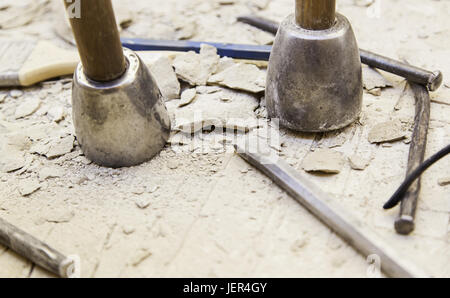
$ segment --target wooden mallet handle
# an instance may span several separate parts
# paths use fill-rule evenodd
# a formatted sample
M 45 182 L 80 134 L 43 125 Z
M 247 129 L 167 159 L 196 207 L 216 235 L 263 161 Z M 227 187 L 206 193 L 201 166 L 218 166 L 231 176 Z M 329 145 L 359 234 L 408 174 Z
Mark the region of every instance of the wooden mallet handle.
M 124 56 L 117 25 L 115 18 L 111 0 L 79 0 L 81 5 L 80 10 L 80 18 L 70 18 L 71 26 L 74 34 L 84 71 L 87 77 L 95 81 L 104 82 L 111 81 L 120 77 L 126 71 L 126 61 Z M 63 1 L 68 9 L 70 7 L 70 3 Z

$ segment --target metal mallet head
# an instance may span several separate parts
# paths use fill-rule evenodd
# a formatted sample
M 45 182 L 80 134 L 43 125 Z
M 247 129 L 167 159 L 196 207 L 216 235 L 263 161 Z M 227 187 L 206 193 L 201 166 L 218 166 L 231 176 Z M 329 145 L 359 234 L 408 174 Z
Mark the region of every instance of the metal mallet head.
M 137 165 L 150 159 L 164 147 L 170 135 L 170 119 L 160 91 L 155 81 L 142 61 L 133 51 L 122 48 L 112 6 L 111 0 L 81 0 L 81 18 L 71 18 L 70 20 L 82 61 L 75 71 L 72 95 L 73 119 L 77 138 L 86 157 L 99 165 L 110 167 L 124 167 Z
M 361 111 L 363 90 L 361 62 L 357 43 L 349 21 L 344 16 L 335 13 L 335 0 L 296 0 L 296 13 L 287 17 L 280 25 L 273 47 L 269 62 L 266 91 L 267 106 L 270 118 L 278 118 L 282 126 L 298 131 L 311 132 L 323 132 L 342 128 L 354 122 L 359 116 Z

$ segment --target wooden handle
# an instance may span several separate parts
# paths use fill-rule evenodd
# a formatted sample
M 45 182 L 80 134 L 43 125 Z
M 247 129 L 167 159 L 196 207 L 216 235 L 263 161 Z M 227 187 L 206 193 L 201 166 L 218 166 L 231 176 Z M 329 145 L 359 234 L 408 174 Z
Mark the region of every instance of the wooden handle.
M 0 244 L 4 245 L 37 265 L 61 277 L 69 277 L 71 273 L 71 267 L 74 264 L 69 259 L 59 252 L 55 250 L 39 240 L 14 226 L 0 218 Z
M 331 28 L 335 24 L 335 20 L 336 0 L 296 0 L 296 21 L 299 26 L 305 29 L 312 30 L 323 30 Z
M 126 62 L 124 56 L 117 25 L 115 18 L 111 0 L 79 0 L 81 3 L 80 18 L 70 18 L 71 25 L 75 38 L 80 56 L 86 76 L 95 81 L 105 82 L 114 80 L 121 76 L 126 70 Z M 71 3 L 64 1 L 67 9 Z

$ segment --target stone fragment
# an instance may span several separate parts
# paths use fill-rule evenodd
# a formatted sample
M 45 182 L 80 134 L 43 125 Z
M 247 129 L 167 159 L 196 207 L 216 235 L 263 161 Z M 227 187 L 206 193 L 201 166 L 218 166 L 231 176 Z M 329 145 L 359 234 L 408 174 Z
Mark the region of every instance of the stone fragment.
M 21 90 L 13 89 L 15 90 L 11 90 L 9 94 L 12 98 L 18 98 L 22 96 L 23 96 L 24 92 Z
M 28 196 L 41 188 L 41 184 L 37 180 L 33 180 L 29 179 L 30 180 L 23 180 L 19 182 L 18 190 L 21 195 L 25 197 L 26 196 Z
M 181 97 L 181 101 L 178 106 L 179 107 L 183 107 L 189 104 L 196 98 L 197 92 L 195 88 L 190 88 L 192 89 L 188 89 L 182 92 Z
M 353 155 L 349 157 L 349 162 L 352 169 L 357 170 L 364 170 L 367 166 L 369 162 L 369 161 L 357 155 Z
M 405 138 L 406 133 L 399 121 L 393 120 L 395 121 L 390 121 L 377 124 L 369 131 L 368 139 L 370 143 L 380 143 L 396 141 Z
M 368 93 L 373 95 L 376 96 L 381 96 L 381 88 L 376 88 L 368 90 Z
M 340 173 L 341 170 L 344 164 L 344 158 L 342 153 L 340 152 L 328 149 L 317 149 L 317 150 L 308 154 L 303 161 L 302 164 L 303 169 L 308 172 L 320 172 L 334 174 Z
M 26 160 L 23 155 L 17 154 L 13 154 L 7 156 L 3 162 L 2 160 L 3 166 L 3 171 L 7 173 L 9 173 L 20 169 L 24 167 L 26 163 Z
M 221 72 L 214 75 L 209 78 L 208 83 L 217 84 L 233 89 L 257 93 L 261 92 L 265 90 L 265 73 L 258 68 L 257 66 L 249 64 L 240 63 L 232 66 L 228 68 Z
M 235 65 L 236 64 L 232 58 L 226 57 L 222 57 L 221 59 L 220 57 L 219 63 L 218 63 L 216 71 L 213 73 L 216 74 L 222 72 L 231 67 Z
M 63 120 L 65 116 L 64 108 L 61 106 L 53 106 L 47 111 L 47 115 L 49 116 L 51 120 L 57 123 Z
M 32 98 L 27 100 L 21 104 L 16 108 L 15 115 L 15 119 L 19 119 L 30 115 L 37 111 L 40 106 L 41 102 L 39 98 Z
M 216 93 L 222 90 L 222 88 L 221 87 L 213 86 L 197 86 L 196 89 L 198 94 L 211 94 Z
M 45 167 L 41 169 L 40 168 L 38 176 L 40 181 L 44 181 L 44 180 L 52 178 L 56 178 L 60 177 L 64 174 L 63 171 L 58 168 L 54 167 Z
M 151 202 L 149 198 L 145 198 L 141 197 L 135 200 L 135 204 L 136 204 L 138 208 L 143 209 L 147 209 L 145 208 L 149 207 Z
M 376 88 L 380 88 L 391 87 L 394 85 L 390 82 L 376 70 L 372 68 L 365 66 L 364 65 L 362 69 L 363 71 L 363 84 L 365 89 L 367 90 L 371 90 Z
M 175 99 L 179 97 L 180 89 L 180 84 L 174 70 L 168 57 L 162 56 L 149 66 L 150 71 L 154 77 L 159 88 L 164 98 L 167 100 Z
M 126 226 L 123 226 L 122 230 L 125 235 L 129 235 L 135 232 L 136 229 L 132 226 L 128 225 L 124 225 Z
M 30 147 L 29 152 L 33 154 L 46 155 L 48 152 L 50 148 L 50 146 L 48 143 L 40 142 L 33 142 L 32 146 Z
M 63 138 L 51 144 L 50 147 L 49 151 L 45 154 L 48 159 L 53 159 L 71 152 L 74 146 L 74 138 L 73 134 Z
M 206 84 L 210 76 L 216 71 L 218 63 L 220 58 L 217 54 L 217 49 L 209 45 L 203 44 L 201 46 L 200 54 L 196 54 L 195 52 L 190 52 L 179 55 L 174 59 L 173 65 L 175 69 L 176 74 L 183 80 L 194 86 L 201 86 Z
M 170 160 L 167 165 L 168 165 L 168 168 L 173 170 L 178 168 L 179 165 L 177 161 L 171 160 Z

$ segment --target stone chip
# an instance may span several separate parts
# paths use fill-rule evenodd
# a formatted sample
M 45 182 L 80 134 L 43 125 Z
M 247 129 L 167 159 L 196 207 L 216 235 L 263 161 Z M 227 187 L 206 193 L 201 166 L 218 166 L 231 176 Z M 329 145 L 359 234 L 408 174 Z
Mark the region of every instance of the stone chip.
M 21 104 L 16 108 L 15 115 L 15 119 L 19 119 L 30 115 L 37 111 L 39 109 L 41 102 L 39 98 L 32 98 L 27 100 Z
M 391 142 L 403 139 L 406 135 L 406 133 L 399 121 L 395 120 L 391 121 L 380 123 L 374 126 L 370 131 L 368 137 L 369 143 L 378 143 Z
M 342 153 L 334 150 L 328 149 L 317 149 L 317 150 L 308 154 L 303 161 L 302 164 L 303 169 L 308 172 L 319 172 L 333 174 L 341 173 L 340 172 L 344 164 L 344 158 Z

